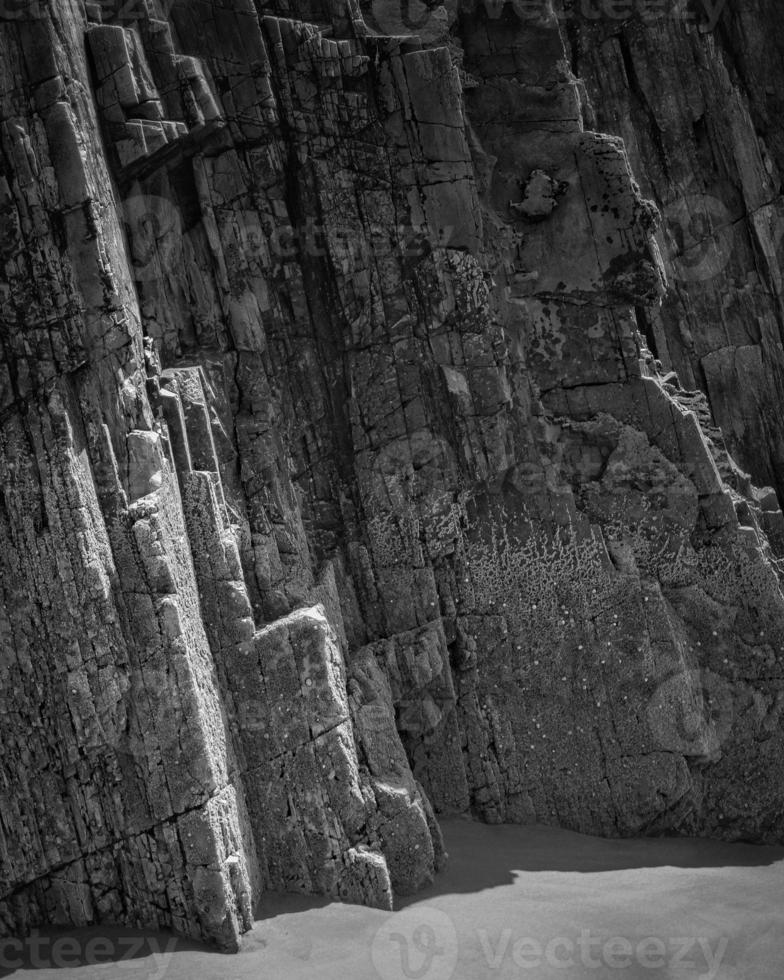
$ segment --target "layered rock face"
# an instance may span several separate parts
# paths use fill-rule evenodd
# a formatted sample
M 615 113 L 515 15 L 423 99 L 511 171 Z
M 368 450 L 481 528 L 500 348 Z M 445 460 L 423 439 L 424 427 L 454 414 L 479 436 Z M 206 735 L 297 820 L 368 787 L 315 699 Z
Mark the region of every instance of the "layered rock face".
M 777 255 L 782 154 L 779 8 L 770 0 L 726 10 L 714 24 L 679 2 L 599 18 L 582 3 L 465 1 L 433 9 L 346 0 L 8 0 L 0 6 L 0 328 L 0 571 L 0 936 L 45 923 L 111 922 L 169 928 L 234 949 L 270 890 L 302 890 L 385 907 L 429 881 L 445 860 L 436 815 L 464 811 L 486 821 L 544 822 L 603 835 L 674 832 L 771 842 L 783 840 L 784 597 L 782 593 L 781 276 Z

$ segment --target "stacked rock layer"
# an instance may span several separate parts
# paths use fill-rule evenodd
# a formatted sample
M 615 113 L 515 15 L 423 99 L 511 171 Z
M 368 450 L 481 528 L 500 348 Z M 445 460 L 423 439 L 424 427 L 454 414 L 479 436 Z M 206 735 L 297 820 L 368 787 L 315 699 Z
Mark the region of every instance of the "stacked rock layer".
M 233 950 L 269 891 L 300 890 L 385 907 L 431 880 L 445 859 L 436 815 L 465 812 L 487 821 L 541 822 L 604 835 L 674 832 L 770 842 L 783 840 L 784 522 L 776 494 L 784 488 L 780 167 L 784 167 L 782 16 L 774 0 L 757 0 L 712 22 L 678 2 L 596 19 L 577 3 L 463 1 L 405 16 L 397 3 L 344 0 L 34 0 L 0 7 L 0 936 L 40 925 L 108 922 L 170 928 Z

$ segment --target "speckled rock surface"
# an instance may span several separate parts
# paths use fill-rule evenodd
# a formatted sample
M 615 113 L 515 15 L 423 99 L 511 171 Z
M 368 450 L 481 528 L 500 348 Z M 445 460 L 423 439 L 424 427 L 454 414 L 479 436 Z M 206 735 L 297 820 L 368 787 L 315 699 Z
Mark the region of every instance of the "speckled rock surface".
M 773 0 L 728 6 L 712 23 L 680 3 L 597 19 L 576 3 L 459 1 L 402 17 L 397 3 L 344 0 L 61 0 L 0 7 L 0 936 L 46 923 L 164 926 L 235 950 L 270 890 L 301 890 L 384 907 L 427 883 L 446 860 L 437 814 L 467 811 L 486 821 L 540 822 L 609 835 L 674 832 L 771 842 L 784 840 L 784 666 L 782 387 L 780 216 L 782 15 Z

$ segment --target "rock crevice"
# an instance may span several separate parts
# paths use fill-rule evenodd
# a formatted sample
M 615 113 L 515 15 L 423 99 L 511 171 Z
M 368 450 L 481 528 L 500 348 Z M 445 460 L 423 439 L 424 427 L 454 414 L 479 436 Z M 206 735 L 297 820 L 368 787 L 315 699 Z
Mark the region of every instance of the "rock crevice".
M 310 891 L 385 908 L 426 884 L 445 862 L 437 815 L 466 812 L 486 821 L 541 822 L 604 835 L 674 832 L 777 843 L 784 837 L 784 794 L 780 782 L 784 680 L 781 309 L 778 252 L 782 142 L 775 71 L 781 14 L 772 0 L 727 11 L 710 30 L 667 6 L 660 18 L 589 19 L 570 3 L 451 3 L 430 12 L 414 37 L 391 3 L 150 0 L 135 4 L 65 0 L 0 22 L 0 936 L 53 924 L 119 923 L 171 929 L 235 950 L 270 891 Z

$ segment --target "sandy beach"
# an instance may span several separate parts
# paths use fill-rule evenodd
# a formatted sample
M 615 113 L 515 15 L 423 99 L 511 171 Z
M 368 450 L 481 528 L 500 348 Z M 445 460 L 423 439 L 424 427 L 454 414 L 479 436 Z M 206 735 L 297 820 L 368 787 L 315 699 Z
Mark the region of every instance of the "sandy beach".
M 4 966 L 18 966 L 14 956 L 26 959 L 24 966 L 0 971 L 0 976 L 35 976 L 36 980 L 79 978 L 143 980 L 312 980 L 508 980 L 517 976 L 540 980 L 612 977 L 639 980 L 780 980 L 784 966 L 784 848 L 677 839 L 603 840 L 546 827 L 489 826 L 453 818 L 442 823 L 451 860 L 431 888 L 401 902 L 393 913 L 296 896 L 265 896 L 263 912 L 239 955 L 229 957 L 167 934 L 144 935 L 128 930 L 41 931 L 19 954 L 16 947 L 5 947 Z

